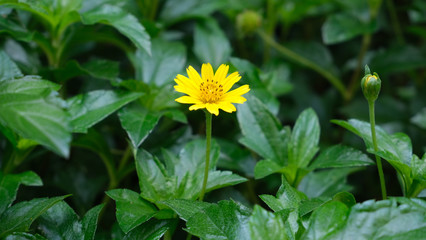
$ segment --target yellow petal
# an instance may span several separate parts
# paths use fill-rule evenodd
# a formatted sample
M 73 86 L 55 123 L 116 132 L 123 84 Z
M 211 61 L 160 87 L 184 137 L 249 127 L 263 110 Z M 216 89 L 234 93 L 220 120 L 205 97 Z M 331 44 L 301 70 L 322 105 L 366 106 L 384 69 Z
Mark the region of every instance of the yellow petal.
M 225 93 L 231 89 L 233 85 L 241 79 L 241 76 L 237 73 L 239 72 L 235 72 L 231 74 L 224 80 L 223 86 L 223 90 Z
M 241 96 L 231 96 L 227 97 L 226 101 L 232 103 L 236 103 L 241 104 L 247 101 L 246 98 L 245 98 Z M 223 101 L 225 100 L 220 100 Z
M 227 75 L 229 68 L 229 66 L 224 64 L 222 64 L 217 70 L 214 76 L 215 81 L 222 82 L 224 81 Z
M 191 88 L 195 91 L 198 91 L 200 86 L 193 80 L 182 75 L 178 74 L 175 79 L 175 82 L 179 85 L 181 85 L 187 88 Z
M 189 78 L 193 80 L 196 84 L 198 88 L 202 81 L 202 80 L 200 76 L 196 70 L 191 66 L 189 66 L 186 70 Z
M 221 99 L 226 101 L 228 98 L 233 97 L 240 96 L 250 91 L 249 86 L 250 85 L 244 85 L 240 87 L 225 94 L 224 95 Z
M 235 106 L 232 104 L 228 102 L 223 102 L 218 104 L 220 109 L 221 109 L 229 113 L 235 112 L 236 110 Z
M 203 64 L 201 69 L 202 75 L 202 77 L 203 81 L 212 80 L 213 80 L 214 76 L 213 69 L 210 63 L 206 63 L 208 64 Z
M 206 109 L 211 113 L 216 115 L 216 117 L 219 113 L 219 109 L 217 104 L 213 103 L 214 104 L 208 103 L 204 104 L 206 105 Z
M 190 96 L 184 96 L 180 97 L 174 100 L 177 102 L 187 104 L 195 104 L 202 103 L 199 100 Z
M 204 108 L 206 108 L 206 104 L 202 103 L 198 104 L 195 104 L 190 106 L 189 109 L 189 110 L 193 111 L 191 110 L 196 110 Z

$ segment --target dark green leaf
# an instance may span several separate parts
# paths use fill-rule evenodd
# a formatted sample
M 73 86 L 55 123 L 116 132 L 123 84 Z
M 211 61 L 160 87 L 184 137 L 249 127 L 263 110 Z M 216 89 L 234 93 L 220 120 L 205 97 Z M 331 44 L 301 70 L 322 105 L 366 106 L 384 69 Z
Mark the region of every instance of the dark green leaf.
M 1 18 L 0 19 L 0 33 L 4 32 L 10 34 L 14 38 L 18 40 L 29 42 L 31 41 L 33 37 L 33 33 L 24 28 L 18 24 L 3 17 Z
M 5 81 L 0 82 L 0 122 L 25 138 L 34 140 L 48 148 L 65 157 L 69 156 L 69 144 L 71 140 L 69 117 L 67 113 L 61 108 L 62 100 L 56 97 L 53 91 L 57 89 L 57 85 L 50 82 L 41 80 L 35 77 L 28 76 L 20 79 Z
M 122 230 L 127 233 L 136 227 L 145 222 L 155 215 L 158 210 L 152 205 L 148 202 L 144 200 L 140 197 L 138 193 L 132 191 L 127 189 L 115 189 L 107 192 L 107 195 L 116 201 L 116 214 L 117 220 Z
M 267 160 L 262 160 L 258 162 L 257 163 L 254 170 L 254 174 L 256 179 L 260 179 L 265 177 L 274 173 L 283 172 L 285 167 L 285 166 L 278 165 L 275 161 L 270 160 L 266 159 Z
M 67 100 L 70 107 L 69 112 L 72 118 L 71 123 L 75 132 L 80 132 L 84 133 L 88 131 L 86 130 L 123 106 L 136 99 L 142 95 L 141 93 L 133 92 L 127 92 L 107 90 L 97 90 L 85 94 L 81 94 Z
M 27 171 L 19 174 L 15 174 L 3 175 L 0 171 L 0 215 L 12 204 L 16 197 L 17 191 L 21 183 L 28 186 L 42 186 L 42 181 L 39 176 L 35 173 L 31 171 Z
M 157 124 L 160 118 L 159 114 L 137 105 L 132 105 L 124 108 L 118 113 L 122 127 L 125 129 L 132 143 L 134 148 L 138 148 L 154 128 Z
M 231 170 L 244 173 L 246 177 L 247 176 L 254 177 L 254 172 L 253 172 L 256 162 L 249 151 L 243 148 L 236 142 L 229 141 L 221 139 L 217 141 L 220 146 L 221 151 L 220 152 L 220 156 L 217 167 L 222 168 L 229 169 Z
M 193 50 L 195 54 L 202 63 L 211 63 L 214 69 L 218 68 L 220 64 L 227 62 L 229 58 L 231 53 L 231 49 L 230 44 L 228 40 L 223 32 L 215 21 L 210 19 L 197 24 L 195 29 L 194 36 L 194 48 Z
M 343 42 L 351 39 L 359 35 L 364 34 L 372 33 L 377 30 L 377 23 L 373 21 L 371 22 L 362 19 L 358 16 L 353 15 L 348 13 L 343 12 L 334 14 L 328 17 L 326 21 L 322 27 L 322 36 L 324 43 L 329 44 L 333 44 Z
M 201 210 L 188 219 L 187 224 L 187 231 L 192 234 L 206 240 L 229 239 L 250 239 L 250 234 L 248 224 L 250 213 L 249 209 L 232 201 L 221 201 L 217 204 L 212 204 L 208 207 Z
M 288 151 L 289 165 L 297 166 L 303 168 L 307 167 L 312 158 L 314 157 L 318 150 L 318 145 L 320 133 L 320 128 L 317 115 L 312 109 L 307 109 L 301 113 L 296 121 L 295 125 L 292 132 L 291 138 L 288 144 Z
M 84 240 L 91 240 L 95 239 L 96 230 L 97 228 L 98 218 L 101 211 L 104 206 L 103 204 L 96 206 L 91 209 L 86 213 L 81 222 L 82 226 L 82 231 L 84 235 Z
M 372 58 L 370 66 L 372 66 L 374 70 L 380 73 L 391 73 L 404 72 L 415 69 L 420 68 L 424 68 L 426 65 L 426 58 L 421 49 L 410 45 L 404 45 L 387 49 L 382 51 L 378 51 L 376 55 Z
M 102 4 L 102 5 L 86 12 L 81 13 L 81 18 L 83 23 L 89 25 L 97 23 L 105 23 L 111 25 L 132 41 L 138 48 L 143 49 L 149 54 L 151 54 L 151 48 L 150 37 L 136 17 L 128 13 L 122 9 L 118 7 L 112 5 L 106 4 Z
M 40 235 L 39 234 L 33 235 L 29 233 L 25 233 L 21 232 L 22 233 L 15 233 L 6 237 L 5 240 L 45 240 L 47 239 Z
M 283 220 L 280 216 L 273 213 L 267 211 L 256 205 L 254 208 L 253 213 L 249 219 L 249 224 L 251 239 L 277 239 L 284 240 L 289 239 L 284 231 L 285 227 Z
M 162 220 L 153 219 L 149 221 L 134 229 L 126 235 L 123 239 L 124 240 L 132 240 L 136 239 L 141 240 L 158 240 L 165 234 L 167 230 L 172 229 L 176 226 L 177 222 L 173 219 L 170 219 Z
M 210 205 L 209 203 L 192 200 L 176 199 L 166 200 L 160 203 L 163 204 L 169 207 L 175 211 L 179 216 L 182 220 L 187 221 L 196 213 L 200 211 L 205 208 L 209 207 Z
M 336 169 L 324 170 L 310 173 L 306 175 L 304 179 L 299 183 L 298 190 L 306 194 L 309 198 L 320 197 L 331 197 L 337 193 L 343 191 L 347 191 L 352 189 L 346 182 L 346 177 L 351 173 L 359 169 L 353 168 L 338 168 Z
M 58 69 L 54 72 L 57 79 L 59 79 L 63 82 L 71 78 L 78 76 L 86 75 L 94 78 L 103 79 L 114 81 L 118 78 L 119 72 L 119 63 L 117 62 L 104 59 L 94 59 L 82 65 L 78 62 L 74 60 L 69 61 L 64 67 Z
M 339 230 L 345 222 L 349 210 L 347 206 L 340 202 L 329 202 L 315 210 L 312 216 L 310 221 L 309 226 L 302 239 L 330 239 L 329 236 Z
M 13 62 L 5 52 L 1 50 L 0 53 L 0 81 L 18 78 L 23 76 L 21 72 L 14 62 Z M 0 31 L 1 33 L 1 28 Z
M 193 17 L 205 17 L 209 15 L 213 12 L 223 7 L 228 6 L 228 2 L 223 0 L 215 1 L 204 0 L 196 1 L 188 0 L 184 0 L 177 2 L 172 0 L 168 0 L 165 5 L 162 9 L 160 16 L 161 20 L 169 23 Z
M 358 150 L 350 147 L 338 144 L 328 148 L 322 152 L 320 154 L 309 167 L 310 169 L 325 168 L 344 167 L 348 167 L 365 166 L 375 164 L 369 157 Z
M 244 145 L 253 150 L 265 159 L 269 159 L 275 162 L 280 166 L 284 166 L 287 161 L 287 145 L 289 130 L 282 127 L 279 122 L 258 99 L 247 95 L 248 102 L 238 106 L 237 115 L 240 127 L 244 137 L 239 141 Z
M 284 176 L 282 176 L 282 184 L 277 192 L 276 198 L 270 195 L 260 195 L 260 197 L 272 210 L 276 212 L 279 211 L 286 209 L 298 209 L 302 200 L 307 198 L 306 197 L 302 192 L 300 192 L 289 185 Z
M 4 237 L 8 235 L 13 232 L 28 231 L 29 228 L 33 221 L 55 204 L 63 200 L 66 196 L 61 197 L 47 198 L 40 198 L 34 199 L 30 201 L 24 201 L 16 204 L 6 210 L 0 217 L 0 222 L 2 223 L 0 226 L 0 237 Z
M 178 42 L 169 42 L 159 39 L 152 40 L 152 56 L 140 50 L 137 50 L 134 57 L 133 62 L 136 71 L 135 75 L 135 79 L 143 81 L 148 84 L 152 84 L 158 86 L 163 86 L 164 84 L 171 83 L 174 77 L 183 70 L 186 60 L 186 50 L 184 45 Z

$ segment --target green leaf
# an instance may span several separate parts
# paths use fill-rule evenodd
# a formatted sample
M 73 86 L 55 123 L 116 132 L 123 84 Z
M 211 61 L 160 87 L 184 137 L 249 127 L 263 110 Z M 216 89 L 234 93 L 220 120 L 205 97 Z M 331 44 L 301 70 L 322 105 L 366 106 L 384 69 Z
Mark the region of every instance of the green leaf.
M 28 233 L 24 233 L 22 232 L 20 233 L 16 233 L 9 235 L 4 239 L 7 240 L 45 240 L 47 239 L 38 234 L 34 235 Z
M 147 221 L 156 214 L 158 210 L 152 205 L 148 202 L 144 200 L 140 197 L 138 193 L 132 191 L 127 189 L 115 189 L 107 192 L 106 191 L 107 195 L 116 201 L 116 217 L 121 229 L 126 233 L 130 231 L 141 224 Z
M 340 202 L 336 202 L 327 203 L 315 210 L 311 217 L 308 229 L 303 236 L 302 239 L 332 239 L 328 237 L 339 230 L 345 222 L 349 210 L 347 206 Z
M 416 125 L 421 128 L 426 130 L 426 108 L 424 108 L 420 111 L 410 119 L 411 123 L 412 123 Z
M 221 149 L 220 153 L 220 157 L 217 166 L 220 168 L 230 169 L 231 170 L 244 173 L 245 176 L 250 176 L 250 177 L 254 176 L 254 166 L 256 165 L 256 161 L 251 154 L 247 149 L 241 147 L 237 142 L 220 139 L 216 139 Z
M 31 171 L 27 171 L 19 174 L 15 174 L 3 175 L 0 171 L 0 215 L 11 205 L 16 198 L 17 191 L 20 185 L 23 184 L 29 186 L 43 186 L 42 181 L 39 176 L 35 173 Z
M 356 149 L 346 146 L 338 144 L 328 148 L 322 152 L 320 154 L 313 162 L 309 167 L 311 169 L 325 168 L 346 167 L 352 167 L 373 165 L 374 163 L 369 157 L 360 151 Z
M 170 24 L 178 21 L 183 20 L 194 17 L 205 17 L 209 15 L 216 10 L 220 9 L 227 6 L 231 4 L 224 0 L 215 1 L 203 0 L 196 1 L 188 0 L 183 0 L 178 2 L 171 0 L 167 0 L 160 14 L 160 19 L 165 22 Z
M 238 106 L 237 116 L 240 127 L 244 137 L 240 139 L 240 142 L 257 153 L 264 158 L 269 159 L 281 166 L 285 165 L 287 161 L 287 144 L 289 137 L 289 129 L 283 128 L 279 122 L 257 98 L 247 95 L 247 102 Z
M 22 77 L 23 75 L 17 66 L 9 57 L 3 50 L 0 50 L 0 81 L 18 78 Z M 1 28 L 0 31 L 1 33 Z
M 284 176 L 282 176 L 282 184 L 277 192 L 276 197 L 274 197 L 270 195 L 260 195 L 260 197 L 273 211 L 277 212 L 286 209 L 295 210 L 293 209 L 298 209 L 302 200 L 306 199 L 306 196 L 301 192 L 300 192 L 289 185 Z
M 84 240 L 91 240 L 95 239 L 95 237 L 97 226 L 98 218 L 101 211 L 105 204 L 101 204 L 94 207 L 87 212 L 83 218 L 81 222 L 82 226 L 82 231 L 84 235 Z
M 170 219 L 162 220 L 153 219 L 149 221 L 134 229 L 130 232 L 126 234 L 123 240 L 131 240 L 135 239 L 142 240 L 158 240 L 165 234 L 167 230 L 172 229 L 174 229 L 177 223 L 178 222 L 174 219 Z
M 234 174 L 230 171 L 210 171 L 209 174 L 206 189 L 207 192 L 213 191 L 213 190 L 229 186 L 237 185 L 237 184 L 248 181 L 247 180 L 247 179 L 240 176 Z
M 124 108 L 119 111 L 118 115 L 122 126 L 126 131 L 135 149 L 139 147 L 154 128 L 157 124 L 161 116 L 156 112 L 151 111 L 147 109 L 137 105 L 132 105 Z
M 374 70 L 382 74 L 387 73 L 398 73 L 405 72 L 416 69 L 420 68 L 424 68 L 426 65 L 426 58 L 421 49 L 407 44 L 407 45 L 398 46 L 392 47 L 382 51 L 378 51 L 371 60 L 371 65 L 374 69 Z
M 18 24 L 4 17 L 0 18 L 0 33 L 7 33 L 11 35 L 14 39 L 22 41 L 29 42 L 32 40 L 34 34 Z
M 0 217 L 0 222 L 2 223 L 0 226 L 0 237 L 4 237 L 14 232 L 24 231 L 28 231 L 29 228 L 33 221 L 55 204 L 63 200 L 66 196 L 60 196 L 62 197 L 46 198 L 38 198 L 28 201 L 24 201 L 16 204 L 6 210 Z
M 330 15 L 322 27 L 322 37 L 325 44 L 334 44 L 343 42 L 351 39 L 359 35 L 372 33 L 376 31 L 378 27 L 377 23 L 374 21 L 369 22 L 368 20 L 365 20 L 360 17 L 346 12 L 343 12 Z
M 358 204 L 351 208 L 350 212 L 347 212 L 348 215 L 343 227 L 336 233 L 331 235 L 326 239 L 352 239 L 356 240 L 361 239 L 398 239 L 402 240 L 421 239 L 426 235 L 426 226 L 425 211 L 415 207 L 405 204 L 398 206 L 395 199 L 390 200 L 387 200 L 375 202 L 371 200 Z
M 41 216 L 37 221 L 38 223 L 38 228 L 42 231 L 44 235 L 50 239 L 79 239 L 90 240 L 94 239 L 97 223 L 99 213 L 103 206 L 104 205 L 99 205 L 95 207 L 88 211 L 82 221 L 79 221 L 79 217 L 69 205 L 66 202 L 62 201 L 50 208 L 44 213 Z
M 169 199 L 171 200 L 162 201 L 161 204 L 163 204 L 169 207 L 178 214 L 181 219 L 185 221 L 188 221 L 193 215 L 201 210 L 210 206 L 210 204 L 206 202 L 202 202 L 194 200 L 174 199 Z
M 210 19 L 205 21 L 197 23 L 194 34 L 194 46 L 193 50 L 195 54 L 202 63 L 211 63 L 214 69 L 218 68 L 220 64 L 224 63 L 228 61 L 232 50 L 229 42 L 225 35 L 218 25 L 215 20 Z
M 318 145 L 320 133 L 320 128 L 317 115 L 312 109 L 307 109 L 301 113 L 296 121 L 295 125 L 292 132 L 291 138 L 288 144 L 288 153 L 289 165 L 297 166 L 303 168 L 307 167 L 312 158 L 314 157 L 318 150 Z
M 300 183 L 298 187 L 298 190 L 306 194 L 309 198 L 322 197 L 331 197 L 339 192 L 352 190 L 351 188 L 347 183 L 346 179 L 349 174 L 358 170 L 359 169 L 353 168 L 338 168 L 336 169 L 331 169 L 314 172 L 309 173 L 305 177 Z
M 276 162 L 268 159 L 264 160 L 262 160 L 258 162 L 257 163 L 254 170 L 255 179 L 260 179 L 265 177 L 274 173 L 282 172 L 283 173 L 285 169 L 285 166 L 278 165 Z
M 138 48 L 143 49 L 149 54 L 151 54 L 151 48 L 150 37 L 143 26 L 136 17 L 128 13 L 122 9 L 118 7 L 108 4 L 102 4 L 102 5 L 86 12 L 80 13 L 83 24 L 89 25 L 97 23 L 103 23 L 111 25 L 124 35 L 130 39 Z
M 58 85 L 50 82 L 41 80 L 33 76 L 26 76 L 24 78 L 0 82 L 0 122 L 25 138 L 34 140 L 60 155 L 66 157 L 69 155 L 69 146 L 71 139 L 69 115 L 62 109 L 63 101 L 55 96 L 57 93 L 53 91 L 58 89 Z
M 90 76 L 94 78 L 103 79 L 114 81 L 118 78 L 119 72 L 119 63 L 117 62 L 104 59 L 94 59 L 82 65 L 78 62 L 74 60 L 69 61 L 64 67 L 55 70 L 54 73 L 57 79 L 59 79 L 63 82 L 71 78 L 84 75 Z
M 251 239 L 277 239 L 284 240 L 289 239 L 284 231 L 285 227 L 283 220 L 279 215 L 269 212 L 256 205 L 254 208 L 253 212 L 249 219 L 249 224 Z
M 140 80 L 151 85 L 162 86 L 171 82 L 174 77 L 179 73 L 181 73 L 185 65 L 186 59 L 186 49 L 184 45 L 179 42 L 169 42 L 159 39 L 154 39 L 152 42 L 152 55 L 147 54 L 139 49 L 137 50 L 133 59 L 133 64 L 136 70 L 135 79 Z
M 97 90 L 87 93 L 78 95 L 67 100 L 69 106 L 69 112 L 72 118 L 71 123 L 73 127 L 73 131 L 76 132 L 86 133 L 88 128 L 92 126 L 125 105 L 141 96 L 141 93 L 133 92 L 129 92 L 106 90 Z
M 206 240 L 227 239 L 250 239 L 250 233 L 248 227 L 248 222 L 250 214 L 250 210 L 245 207 L 232 201 L 221 201 L 216 204 L 212 204 L 208 207 L 201 210 L 188 219 L 187 224 L 187 231 L 192 234 Z

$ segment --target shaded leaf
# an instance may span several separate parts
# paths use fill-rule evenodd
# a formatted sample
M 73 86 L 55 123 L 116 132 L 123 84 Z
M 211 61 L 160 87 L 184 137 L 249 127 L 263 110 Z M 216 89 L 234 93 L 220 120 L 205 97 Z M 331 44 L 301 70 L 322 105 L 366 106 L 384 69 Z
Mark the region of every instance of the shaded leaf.
M 76 132 L 86 133 L 88 128 L 89 128 L 123 106 L 143 95 L 141 93 L 133 92 L 129 92 L 106 90 L 97 90 L 87 93 L 78 95 L 67 100 L 69 106 L 69 112 L 72 118 L 71 123 L 73 127 L 73 131 Z
M 320 154 L 313 162 L 309 167 L 311 169 L 323 168 L 344 167 L 351 167 L 362 166 L 373 165 L 374 163 L 369 157 L 360 151 L 356 149 L 346 146 L 338 144 L 328 148 L 320 153 Z
M 22 77 L 23 75 L 17 66 L 3 50 L 1 50 L 0 53 L 0 81 L 12 79 Z M 1 28 L 0 31 L 1 33 Z
M 179 216 L 182 220 L 187 221 L 196 213 L 200 211 L 205 208 L 209 207 L 210 205 L 209 203 L 192 200 L 176 199 L 169 199 L 171 200 L 162 201 L 161 204 L 163 204 L 169 207 L 175 211 Z
M 177 223 L 178 222 L 174 219 L 170 219 L 162 220 L 153 219 L 149 221 L 134 229 L 130 232 L 126 234 L 123 240 L 131 240 L 135 239 L 144 240 L 158 240 L 165 234 L 167 230 L 172 229 L 174 229 Z
M 124 233 L 127 233 L 136 227 L 145 222 L 155 215 L 158 211 L 153 205 L 146 201 L 141 198 L 138 193 L 132 191 L 127 189 L 115 189 L 107 192 L 106 191 L 107 195 L 116 201 L 116 214 L 117 220 L 120 226 Z
M 251 239 L 277 239 L 284 240 L 289 239 L 284 231 L 285 227 L 283 220 L 279 215 L 269 212 L 256 205 L 253 210 L 253 214 L 249 217 L 249 224 Z

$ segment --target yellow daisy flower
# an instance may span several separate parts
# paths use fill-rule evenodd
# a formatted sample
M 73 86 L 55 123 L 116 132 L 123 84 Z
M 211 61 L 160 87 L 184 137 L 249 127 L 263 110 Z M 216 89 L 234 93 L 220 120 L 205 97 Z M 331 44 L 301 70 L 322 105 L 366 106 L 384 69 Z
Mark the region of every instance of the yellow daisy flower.
M 194 104 L 189 107 L 189 110 L 194 110 L 206 108 L 211 113 L 217 115 L 219 114 L 219 109 L 231 113 L 237 110 L 233 104 L 234 103 L 244 103 L 246 100 L 242 95 L 250 91 L 249 85 L 244 85 L 236 89 L 229 92 L 233 85 L 241 79 L 241 76 L 236 71 L 228 76 L 229 65 L 222 64 L 214 74 L 211 64 L 209 63 L 202 65 L 201 72 L 201 77 L 195 69 L 191 66 L 186 69 L 187 71 L 188 77 L 178 74 L 174 80 L 178 84 L 174 86 L 176 91 L 187 94 L 189 96 L 183 96 L 174 100 L 178 102 L 186 104 Z

